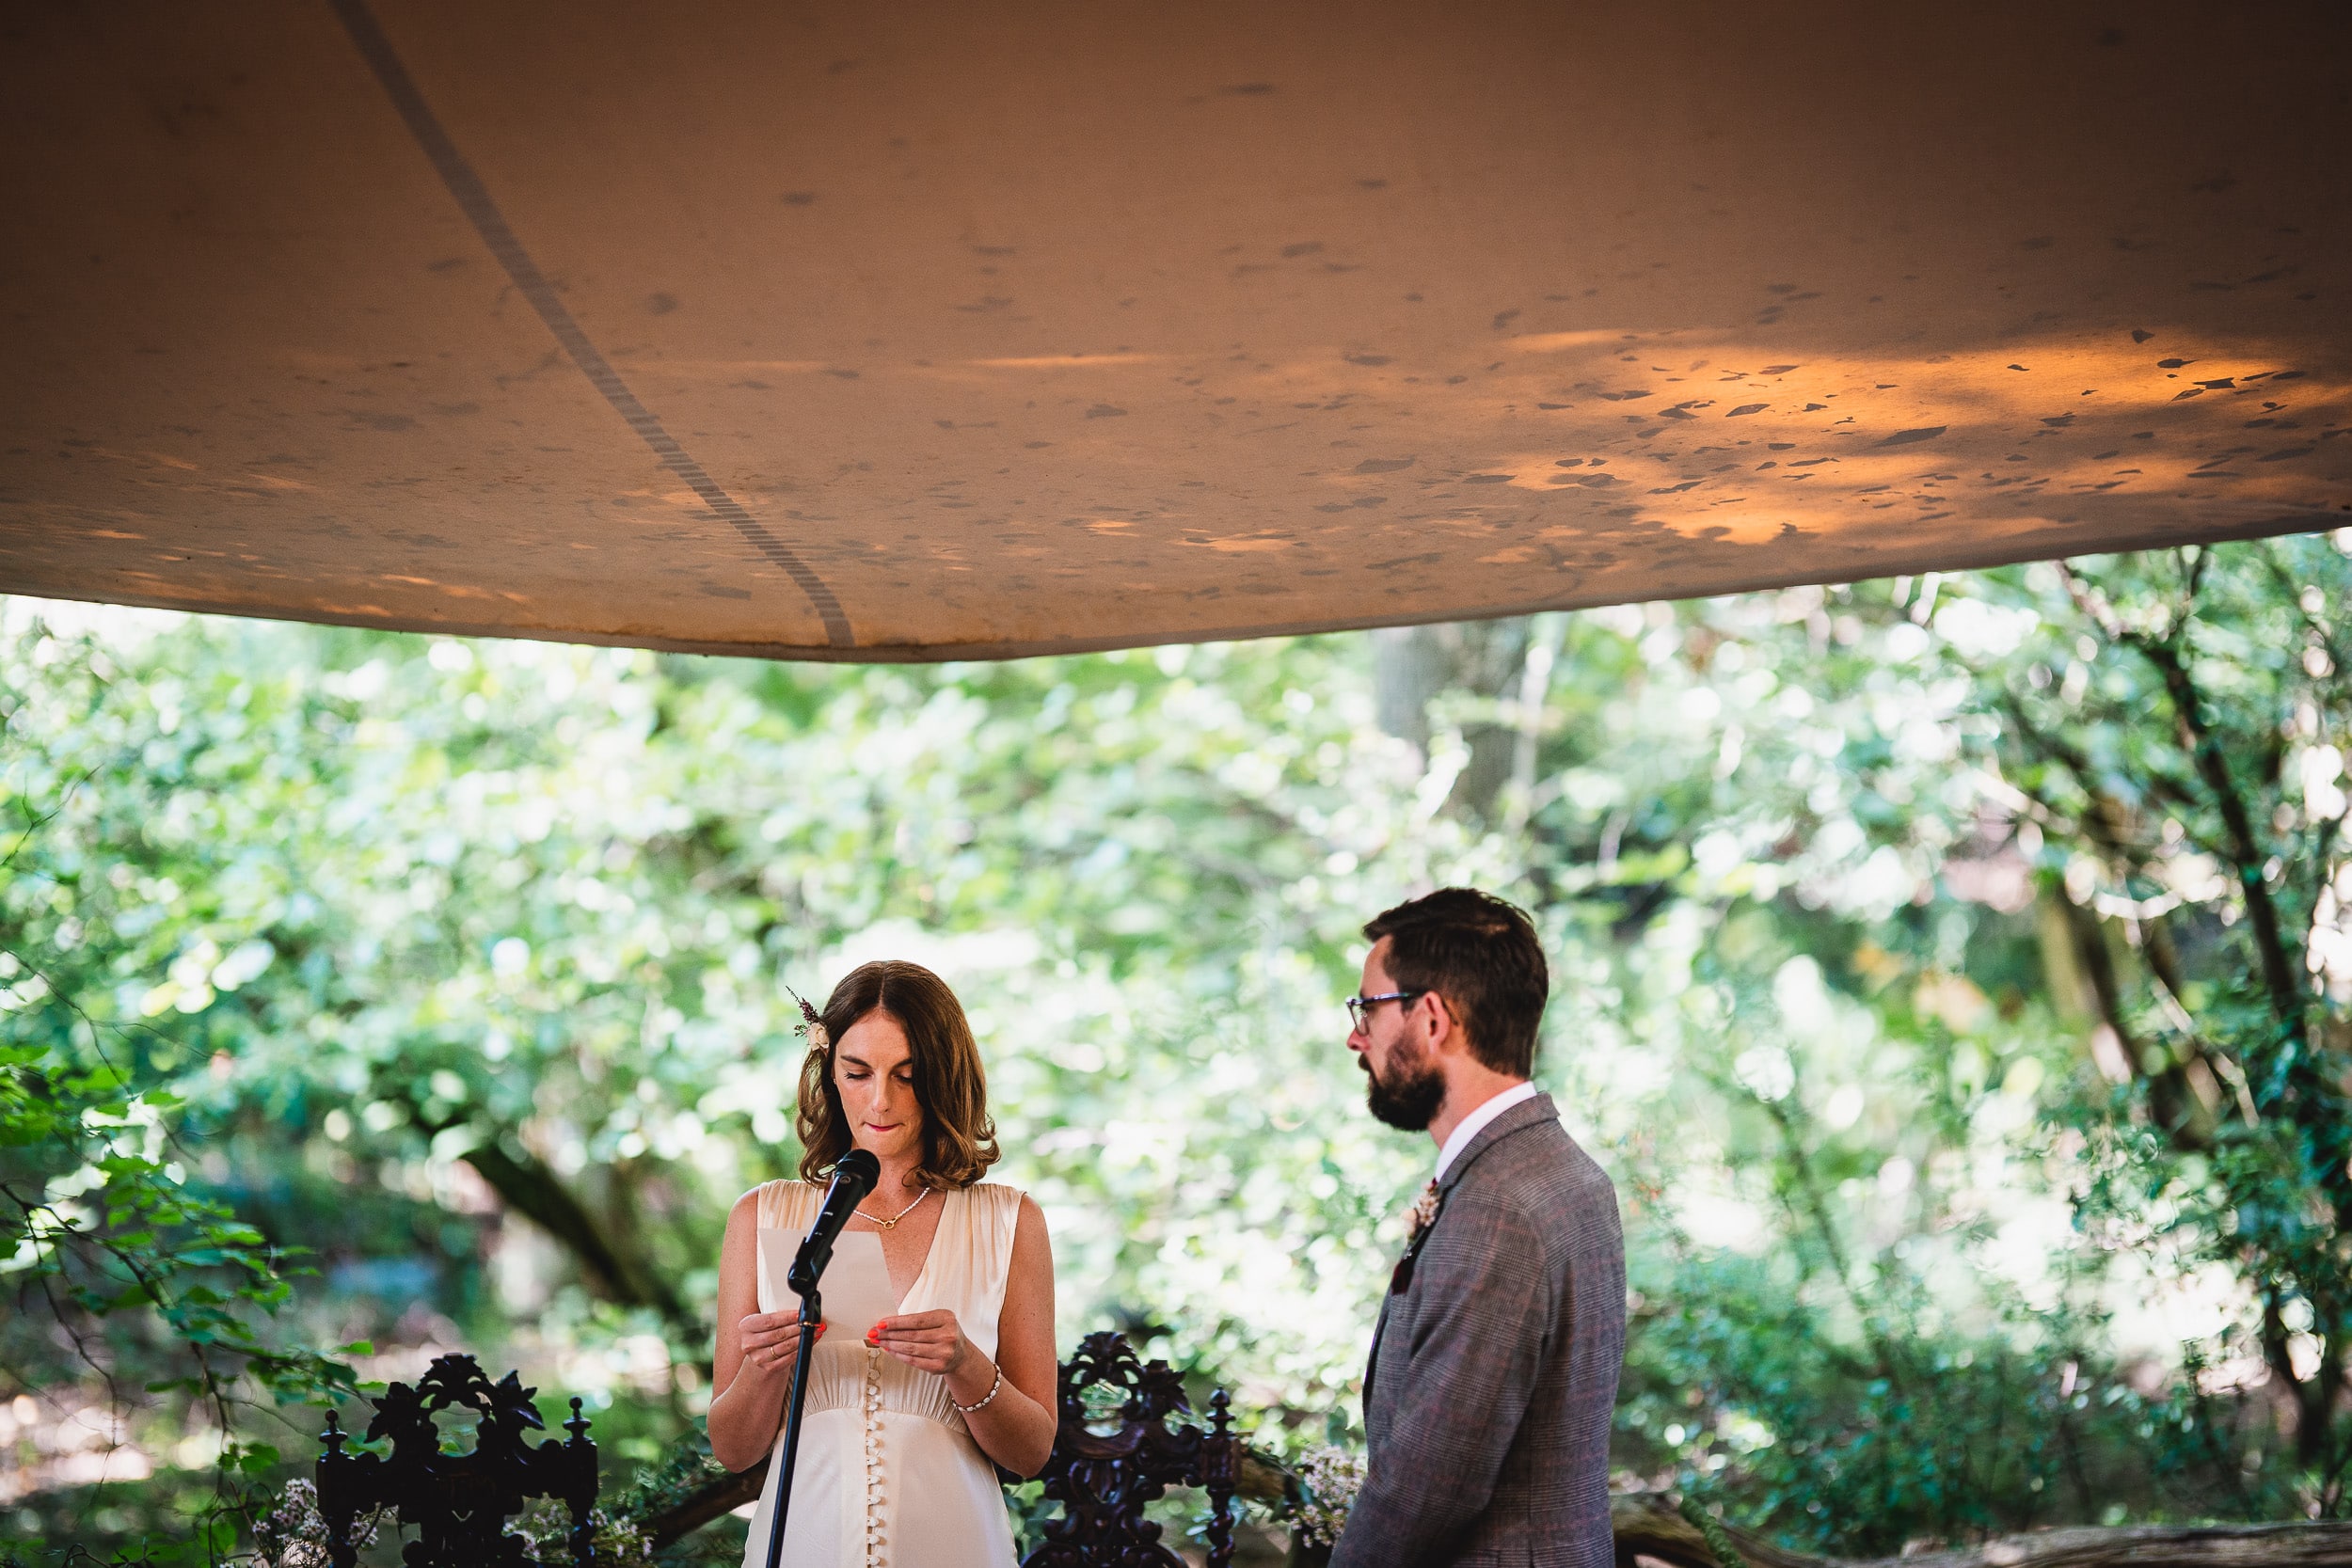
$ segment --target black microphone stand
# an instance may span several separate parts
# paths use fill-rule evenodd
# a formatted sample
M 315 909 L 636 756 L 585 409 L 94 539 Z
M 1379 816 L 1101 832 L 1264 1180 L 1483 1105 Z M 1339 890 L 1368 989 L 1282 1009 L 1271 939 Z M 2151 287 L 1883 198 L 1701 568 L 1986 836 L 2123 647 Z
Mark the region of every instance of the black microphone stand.
M 799 1349 L 788 1395 L 781 1473 L 778 1480 L 771 1539 L 766 1557 L 766 1568 L 779 1568 L 800 1440 L 808 1377 L 815 1346 L 816 1328 L 821 1318 L 821 1303 L 818 1290 L 814 1283 L 801 1295 Z
M 779 1568 L 802 1430 L 808 1378 L 822 1312 L 818 1283 L 830 1260 L 835 1238 L 880 1177 L 877 1159 L 868 1150 L 851 1148 L 841 1157 L 822 1206 L 787 1275 L 787 1287 L 801 1298 L 798 1345 L 788 1396 L 782 1460 L 766 1562 L 767 1568 Z

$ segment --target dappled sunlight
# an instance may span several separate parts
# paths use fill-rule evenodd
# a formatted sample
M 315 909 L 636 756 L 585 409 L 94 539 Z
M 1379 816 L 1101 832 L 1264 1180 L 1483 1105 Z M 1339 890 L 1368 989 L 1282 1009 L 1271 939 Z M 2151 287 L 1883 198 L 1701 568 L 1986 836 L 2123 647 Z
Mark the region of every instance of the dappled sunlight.
M 1801 558 L 1817 543 L 1860 542 L 1879 554 L 1921 552 L 1939 539 L 2070 525 L 2088 508 L 2128 504 L 2144 514 L 2262 518 L 2344 508 L 2352 447 L 2328 448 L 2352 429 L 2352 382 L 2307 371 L 2288 350 L 2185 341 L 2103 342 L 2059 340 L 1922 357 L 1798 353 L 1795 363 L 1769 363 L 1751 336 L 1694 331 L 1666 334 L 1588 332 L 1535 335 L 1506 343 L 1514 357 L 1481 379 L 1497 428 L 1522 434 L 1540 421 L 1558 433 L 1540 445 L 1503 448 L 1474 470 L 1414 476 L 1377 462 L 1331 472 L 1326 482 L 1361 506 L 1406 483 L 1456 503 L 1439 521 L 1474 527 L 1535 496 L 1572 503 L 1523 542 L 1480 556 L 1480 564 L 1533 564 L 1620 517 L 1697 541 L 1774 547 Z M 1399 398 L 1422 376 L 1402 375 L 1381 389 Z
M 1213 631 L 1239 630 L 1267 604 L 1331 625 L 1431 613 L 1467 594 L 1493 610 L 1594 605 L 1657 590 L 1702 594 L 1770 580 L 1824 580 L 2090 547 L 2127 530 L 2159 540 L 2325 524 L 2352 503 L 2352 384 L 2340 366 L 2279 341 L 2144 328 L 2019 334 L 2000 343 L 1836 345 L 1785 325 L 1538 332 L 1470 341 L 1419 330 L 1376 355 L 1341 343 L 913 360 L 869 356 L 854 377 L 806 375 L 769 392 L 833 478 L 756 491 L 765 504 L 804 509 L 882 484 L 898 529 L 835 558 L 931 582 L 1001 630 L 1025 593 L 1084 587 L 1053 609 L 1074 646 L 1116 639 L 1142 606 L 1181 600 Z M 690 401 L 723 389 L 666 362 L 645 368 L 662 395 Z M 877 432 L 899 453 L 894 480 L 855 456 Z M 994 572 L 993 594 L 977 594 L 974 571 Z M 685 514 L 697 497 L 682 489 L 665 498 Z

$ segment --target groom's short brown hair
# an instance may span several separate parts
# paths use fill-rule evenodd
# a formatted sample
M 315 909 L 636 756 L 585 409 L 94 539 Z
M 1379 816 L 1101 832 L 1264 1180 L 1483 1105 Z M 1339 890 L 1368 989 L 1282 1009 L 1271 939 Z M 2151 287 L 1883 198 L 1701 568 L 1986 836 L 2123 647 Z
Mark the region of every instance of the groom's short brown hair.
M 1508 901 L 1469 887 L 1449 887 L 1396 906 L 1367 923 L 1362 931 L 1374 942 L 1390 940 L 1386 969 L 1399 990 L 1438 992 L 1454 1009 L 1475 1058 L 1493 1070 L 1521 1078 L 1531 1078 L 1540 1022 L 1549 993 L 1548 967 L 1530 915 Z

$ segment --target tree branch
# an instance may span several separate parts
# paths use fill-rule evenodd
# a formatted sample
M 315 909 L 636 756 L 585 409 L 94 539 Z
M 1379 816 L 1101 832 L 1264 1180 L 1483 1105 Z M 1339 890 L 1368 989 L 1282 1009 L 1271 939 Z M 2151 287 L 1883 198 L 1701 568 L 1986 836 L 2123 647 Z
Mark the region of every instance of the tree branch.
M 763 1489 L 770 1461 L 762 1458 L 751 1470 L 716 1477 L 636 1520 L 657 1551 L 739 1507 L 757 1500 Z
M 1799 1139 L 1793 1119 L 1784 1103 L 1754 1097 L 1774 1124 L 1782 1139 L 1785 1161 L 1793 1183 L 1804 1199 L 1807 1218 L 1818 1234 L 1840 1287 L 1871 1345 L 1878 1375 L 1899 1390 L 1904 1385 L 1903 1369 L 1895 1345 L 1876 1315 L 1867 1307 L 1852 1278 L 1850 1266 L 1828 1209 L 1827 1199 L 1814 1175 L 1809 1158 Z
M 2352 1563 L 2352 1523 L 2294 1523 L 2217 1527 L 2160 1526 L 2060 1528 L 1991 1540 L 1970 1547 L 1880 1560 L 1841 1560 L 1791 1552 L 1733 1525 L 1723 1526 L 1738 1552 L 1754 1568 L 2345 1568 Z M 1676 1568 L 1724 1568 L 1698 1528 L 1681 1515 L 1661 1493 L 1636 1494 L 1612 1497 L 1612 1523 L 1620 1564 L 1646 1556 Z
M 707 1326 L 684 1306 L 667 1280 L 619 1247 L 580 1197 L 536 1157 L 510 1153 L 504 1128 L 476 1128 L 477 1143 L 458 1156 L 476 1171 L 508 1208 L 532 1221 L 567 1250 L 599 1293 L 622 1306 L 653 1307 L 675 1327 L 690 1337 L 700 1335 Z M 394 1090 L 384 1097 L 405 1107 L 412 1121 L 430 1138 L 469 1122 L 462 1115 L 429 1120 L 413 1094 Z
M 2299 1044 L 2304 1036 L 2304 999 L 2283 940 L 2280 918 L 2264 872 L 2265 861 L 2242 794 L 2238 789 L 2217 738 L 2205 718 L 2201 696 L 2184 660 L 2176 638 L 2161 642 L 2136 639 L 2132 644 L 2157 670 L 2173 705 L 2185 746 L 2222 818 L 2231 860 L 2238 875 L 2271 1006 L 2288 1037 Z
M 593 1215 L 563 1181 L 535 1158 L 516 1159 L 494 1137 L 460 1155 L 510 1207 L 545 1229 L 569 1251 L 610 1298 L 623 1305 L 652 1307 L 676 1328 L 696 1335 L 705 1327 L 657 1273 L 613 1246 Z
M 2076 960 L 2090 983 L 2100 1016 L 2113 1033 L 2131 1069 L 2148 1085 L 2150 1111 L 2173 1146 L 2185 1152 L 2202 1152 L 2211 1147 L 2193 1107 L 2200 1106 L 2178 1062 L 2152 1073 L 2147 1068 L 2142 1045 L 2124 1019 L 2121 979 L 2100 918 L 2090 909 L 2075 904 L 2061 892 L 2054 901 L 2064 922 Z

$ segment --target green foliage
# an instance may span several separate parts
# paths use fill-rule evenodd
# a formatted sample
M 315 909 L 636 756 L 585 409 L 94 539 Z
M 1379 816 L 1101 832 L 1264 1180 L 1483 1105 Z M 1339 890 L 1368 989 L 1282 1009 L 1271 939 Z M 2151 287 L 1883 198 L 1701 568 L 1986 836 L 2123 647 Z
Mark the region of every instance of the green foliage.
M 2253 1294 L 2257 1313 L 2223 1348 L 2251 1353 L 2296 1404 L 2295 1451 L 2323 1512 L 2342 1508 L 2352 1431 L 2338 1416 L 2352 1303 L 2344 1221 L 2352 1217 L 2352 1105 L 2345 1100 L 2352 953 L 2344 936 L 2344 750 L 2352 731 L 2335 616 L 2352 587 L 2344 554 L 2317 538 L 2119 562 L 2094 578 L 2059 571 L 2035 608 L 2048 629 L 2061 592 L 2077 631 L 2071 648 L 2044 629 L 1983 683 L 2005 718 L 1998 752 L 2044 841 L 2044 873 L 2066 889 L 2084 990 L 2101 1022 L 2128 1116 L 2090 1100 L 2076 1109 L 2089 1171 L 2080 1204 L 2085 1222 L 2126 1236 L 2152 1235 L 2235 1275 Z
M 285 1256 L 222 1204 L 189 1193 L 178 1160 L 167 1160 L 167 1117 L 178 1104 L 167 1091 L 127 1092 L 121 1072 L 106 1064 L 82 1070 L 62 1063 L 54 1048 L 12 1040 L 0 1042 L 0 1244 L 9 1255 L 0 1269 L 18 1304 L 5 1337 L 11 1378 L 22 1379 L 43 1361 L 66 1353 L 108 1381 L 146 1371 L 139 1387 L 146 1396 L 178 1397 L 208 1416 L 216 1433 L 211 1497 L 198 1506 L 193 1532 L 179 1527 L 130 1547 L 132 1556 L 159 1562 L 211 1560 L 225 1550 L 247 1507 L 250 1482 L 278 1464 L 278 1449 L 246 1435 L 237 1406 L 258 1393 L 282 1403 L 354 1393 L 351 1367 L 324 1354 L 287 1345 L 272 1322 L 293 1294 Z
M 70 949 L 25 914 L 55 903 L 80 870 L 51 855 L 55 824 L 96 781 L 28 765 L 22 700 L 0 711 L 12 768 L 0 800 L 9 817 L 0 837 L 0 881 L 10 895 L 0 913 L 0 1284 L 14 1300 L 0 1331 L 0 1366 L 11 1398 L 83 1372 L 106 1386 L 119 1402 L 126 1383 L 147 1401 L 171 1401 L 210 1424 L 211 1442 L 192 1431 L 195 1447 L 209 1449 L 210 1486 L 191 1491 L 191 1518 L 172 1518 L 118 1544 L 125 1559 L 167 1562 L 215 1560 L 232 1545 L 256 1480 L 278 1463 L 278 1449 L 250 1434 L 240 1409 L 259 1395 L 278 1405 L 353 1393 L 353 1369 L 331 1355 L 291 1343 L 276 1320 L 292 1301 L 296 1248 L 280 1247 L 188 1181 L 185 1148 L 173 1134 L 184 1103 L 153 1069 L 176 1048 L 162 1030 L 117 1028 L 88 1014 L 78 999 L 85 976 Z
M 2352 589 L 2341 549 L 2311 538 L 2210 552 L 1982 575 L 1917 620 L 1916 648 L 1967 683 L 1947 704 L 1949 816 L 1855 810 L 1868 835 L 1947 833 L 1937 881 L 1883 920 L 1803 923 L 1727 907 L 1690 976 L 1716 994 L 1718 1105 L 1675 1121 L 1729 1132 L 1738 1189 L 1776 1214 L 1782 1249 L 1734 1261 L 1677 1233 L 1672 1190 L 1692 1174 L 1688 1144 L 1636 1180 L 1663 1202 L 1629 1379 L 1629 1454 L 1798 1543 L 1867 1552 L 2067 1518 L 2269 1516 L 2340 1509 L 2347 1428 L 2337 1411 L 2345 1252 L 2340 1240 L 2346 1038 L 2333 885 L 2342 863 L 2344 690 L 2326 611 Z M 2114 1313 L 2147 1315 L 2194 1289 L 2223 1296 L 2169 1366 L 2153 1360 L 2145 1326 L 2120 1351 Z M 2074 1229 L 2021 1259 L 2022 1181 L 2067 1200 Z M 1888 775 L 1850 731 L 1839 771 L 1885 792 Z M 1857 605 L 1856 641 L 1870 638 L 1867 602 Z
M 1893 1555 L 1910 1539 L 1961 1540 L 2106 1517 L 2293 1517 L 2298 1502 L 2287 1466 L 2261 1465 L 2267 1412 L 2196 1395 L 2193 1360 L 2184 1380 L 2143 1388 L 2148 1369 L 2120 1366 L 2101 1353 L 2103 1325 L 2062 1310 L 2035 1312 L 2011 1296 L 1993 1334 L 1936 1332 L 1929 1286 L 1895 1257 L 1880 1259 L 1863 1299 L 1873 1311 L 1869 1344 L 1841 1342 L 1802 1289 L 1763 1260 L 1691 1255 L 1655 1279 L 1636 1315 L 1642 1353 L 1619 1407 L 1623 1455 L 1669 1471 L 1684 1495 L 1722 1503 L 1727 1517 L 1799 1546 L 1863 1555 Z
M 653 1464 L 638 1469 L 628 1483 L 605 1496 L 613 1517 L 641 1524 L 677 1507 L 708 1485 L 724 1480 L 729 1473 L 710 1454 L 707 1434 L 698 1428 L 686 1433 Z
M 0 650 L 12 860 L 0 879 L 7 1041 L 137 1122 L 88 1124 L 157 1166 L 179 1209 L 75 1197 L 194 1259 L 266 1382 L 269 1348 L 376 1339 L 354 1377 L 456 1343 L 591 1402 L 609 1453 L 653 1463 L 694 1423 L 719 1227 L 737 1192 L 791 1168 L 792 1005 L 866 956 L 908 956 L 946 972 L 973 1012 L 1012 1180 L 1039 1196 L 1055 1234 L 1063 1338 L 1115 1325 L 1262 1413 L 1255 1441 L 1294 1458 L 1344 1423 L 1403 1210 L 1429 1151 L 1370 1122 L 1343 1038 L 1362 918 L 1419 886 L 1475 880 L 1531 905 L 1555 964 L 1539 1079 L 1621 1181 L 1638 1293 L 1618 1462 L 1629 1478 L 1683 1486 L 1795 1544 L 1852 1552 L 2061 1519 L 2271 1515 L 2341 1505 L 2344 1075 L 2352 952 L 2339 888 L 2346 711 L 2331 615 L 2352 587 L 2336 544 L 2321 538 L 1448 628 L 989 665 L 820 669 L 160 617 L 8 608 Z M 34 1331 L 10 1328 L 6 1375 L 29 1391 L 89 1381 Z M 300 1245 L 317 1260 L 268 1318 L 251 1269 Z M 124 1392 L 146 1450 L 195 1389 Z M 250 1227 L 200 1250 L 194 1224 Z

